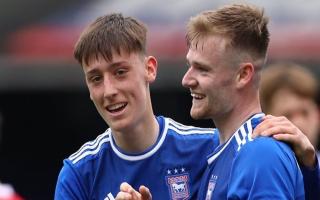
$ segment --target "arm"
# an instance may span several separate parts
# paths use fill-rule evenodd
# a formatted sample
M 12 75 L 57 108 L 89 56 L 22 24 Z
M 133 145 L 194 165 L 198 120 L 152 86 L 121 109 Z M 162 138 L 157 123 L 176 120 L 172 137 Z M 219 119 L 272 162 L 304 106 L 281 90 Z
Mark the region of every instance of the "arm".
M 120 185 L 120 191 L 117 195 L 115 199 L 116 200 L 152 200 L 152 196 L 150 191 L 147 187 L 143 186 L 140 186 L 139 188 L 139 192 L 133 189 L 132 186 L 125 182 Z
M 59 174 L 56 186 L 54 199 L 57 200 L 67 199 L 70 200 L 77 200 L 88 199 L 87 195 L 85 193 L 85 189 L 81 183 L 79 182 L 76 174 L 71 167 L 67 161 L 65 159 L 64 164 L 64 165 Z

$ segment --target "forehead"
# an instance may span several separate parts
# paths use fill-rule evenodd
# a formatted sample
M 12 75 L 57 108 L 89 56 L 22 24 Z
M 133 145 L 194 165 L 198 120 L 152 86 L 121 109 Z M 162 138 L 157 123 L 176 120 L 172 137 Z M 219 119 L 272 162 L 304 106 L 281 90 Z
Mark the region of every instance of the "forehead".
M 107 59 L 100 54 L 101 55 L 95 56 L 91 56 L 89 60 L 88 65 L 84 64 L 83 63 L 83 68 L 86 69 L 96 68 L 100 66 L 109 67 L 107 66 L 112 66 L 117 63 L 123 63 L 132 64 L 132 65 L 142 60 L 142 55 L 141 55 L 138 53 L 130 53 L 123 51 L 120 52 L 120 53 L 113 51 L 111 60 Z
M 222 36 L 216 35 L 212 36 L 209 36 L 200 38 L 192 42 L 189 48 L 189 50 L 187 56 L 187 60 L 190 61 L 198 59 L 204 59 L 208 60 L 215 59 L 222 57 L 223 57 L 226 52 L 227 42 L 228 42 L 227 38 Z

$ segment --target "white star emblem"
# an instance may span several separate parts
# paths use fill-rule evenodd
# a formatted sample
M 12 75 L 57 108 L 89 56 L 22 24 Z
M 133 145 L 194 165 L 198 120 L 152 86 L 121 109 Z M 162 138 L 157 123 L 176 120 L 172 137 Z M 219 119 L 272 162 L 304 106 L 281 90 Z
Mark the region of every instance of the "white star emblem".
M 185 168 L 181 168 L 181 172 L 185 172 Z
M 174 173 L 176 173 L 177 175 L 178 171 L 177 169 L 176 169 L 174 169 Z
M 167 170 L 167 173 L 168 175 L 171 174 L 171 170 Z

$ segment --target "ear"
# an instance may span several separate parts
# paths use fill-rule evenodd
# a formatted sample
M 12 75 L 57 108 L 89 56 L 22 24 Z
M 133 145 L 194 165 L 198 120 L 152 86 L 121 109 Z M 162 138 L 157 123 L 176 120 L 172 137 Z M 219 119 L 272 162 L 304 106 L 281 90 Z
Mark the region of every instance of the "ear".
M 157 62 L 156 58 L 152 56 L 148 56 L 148 58 L 147 56 L 145 60 L 147 75 L 147 81 L 150 83 L 154 81 L 155 81 L 157 73 Z
M 252 63 L 241 63 L 240 66 L 239 71 L 237 75 L 237 88 L 240 88 L 238 89 L 245 87 L 249 82 L 253 80 L 253 77 L 255 72 L 254 67 Z

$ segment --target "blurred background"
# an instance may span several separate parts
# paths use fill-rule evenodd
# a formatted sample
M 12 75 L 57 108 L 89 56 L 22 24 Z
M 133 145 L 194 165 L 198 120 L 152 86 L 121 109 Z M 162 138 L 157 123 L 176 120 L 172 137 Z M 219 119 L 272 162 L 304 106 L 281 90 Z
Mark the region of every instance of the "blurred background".
M 27 199 L 36 200 L 53 199 L 55 183 L 64 158 L 77 150 L 84 142 L 91 140 L 104 131 L 107 127 L 96 111 L 89 98 L 88 92 L 83 78 L 82 69 L 73 58 L 73 46 L 83 28 L 97 17 L 101 15 L 113 12 L 121 12 L 126 15 L 133 16 L 145 22 L 149 28 L 148 37 L 148 47 L 149 53 L 158 57 L 160 66 L 157 80 L 152 86 L 152 96 L 155 113 L 171 117 L 181 122 L 195 125 L 209 127 L 213 124 L 209 121 L 194 121 L 189 117 L 190 99 L 188 91 L 181 86 L 181 79 L 186 69 L 185 59 L 186 47 L 184 39 L 185 26 L 188 19 L 193 15 L 201 11 L 217 7 L 231 1 L 223 0 L 186 0 L 182 1 L 158 0 L 63 0 L 30 0 L 26 1 L 14 0 L 0 0 L 0 7 L 0 181 L 12 184 L 18 193 Z M 291 61 L 306 65 L 319 79 L 320 75 L 320 0 L 285 0 L 281 1 L 273 0 L 251 0 L 250 2 L 264 7 L 267 14 L 271 18 L 270 25 L 271 39 L 268 64 L 279 61 Z

